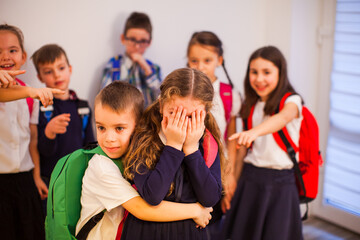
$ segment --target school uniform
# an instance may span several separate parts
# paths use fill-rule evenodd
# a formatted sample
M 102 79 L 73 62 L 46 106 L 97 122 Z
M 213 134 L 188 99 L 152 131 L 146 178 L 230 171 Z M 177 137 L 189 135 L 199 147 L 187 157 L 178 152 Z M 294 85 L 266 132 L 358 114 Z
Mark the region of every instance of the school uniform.
M 141 196 L 150 204 L 155 205 L 159 204 L 163 200 L 184 203 L 193 203 L 198 202 L 204 206 L 209 207 L 217 203 L 221 196 L 222 189 L 221 184 L 220 161 L 218 153 L 210 168 L 207 166 L 203 157 L 203 149 L 200 141 L 199 150 L 187 156 L 181 151 L 169 146 L 164 146 L 159 160 L 154 170 L 149 170 L 144 167 L 140 167 L 139 173 L 135 173 L 134 182 Z M 121 239 L 126 240 L 146 239 L 149 240 L 165 240 L 169 239 L 176 240 L 196 240 L 207 239 L 207 235 L 205 229 L 196 228 L 196 223 L 191 219 L 172 222 L 153 222 L 143 221 L 129 214 L 125 222 Z M 169 190 L 172 183 L 174 183 L 174 188 L 169 196 Z
M 83 121 L 78 112 L 78 103 L 80 100 L 74 91 L 70 90 L 70 99 L 64 100 L 54 98 L 53 105 L 49 106 L 48 108 L 52 109 L 51 115 L 49 119 L 46 117 L 45 110 L 41 110 L 39 114 L 38 135 L 38 148 L 40 156 L 41 175 L 48 183 L 52 172 L 59 159 L 68 154 L 74 152 L 74 151 L 83 147 L 87 144 L 95 141 L 93 131 L 91 117 L 91 110 L 88 119 L 88 123 L 83 130 Z M 51 119 L 63 113 L 70 113 L 70 120 L 67 130 L 64 134 L 57 134 L 55 139 L 49 139 L 45 134 L 45 128 Z
M 2 239 L 45 239 L 44 222 L 44 217 L 41 208 L 40 196 L 34 182 L 32 171 L 34 165 L 29 151 L 30 135 L 30 124 L 37 124 L 38 120 L 38 108 L 39 103 L 35 100 L 32 106 L 32 113 L 30 117 L 29 107 L 25 98 L 0 104 L 0 167 L 0 231 Z
M 131 199 L 139 195 L 135 189 L 124 179 L 119 168 L 112 160 L 105 156 L 95 154 L 90 161 L 83 178 L 81 198 L 81 211 L 80 218 L 76 226 L 76 235 L 80 230 L 88 221 L 92 217 L 106 209 L 103 217 L 89 233 L 87 239 L 115 239 L 119 225 L 124 215 L 124 209 L 121 205 Z
M 221 239 L 247 239 L 252 240 L 263 239 L 291 240 L 302 239 L 302 227 L 299 204 L 299 198 L 293 170 L 293 164 L 289 157 L 277 144 L 271 134 L 267 134 L 256 139 L 244 160 L 245 164 L 235 193 L 231 203 L 231 208 L 226 214 L 225 222 Z M 293 95 L 286 100 L 285 104 L 289 102 L 295 103 L 298 107 L 300 117 L 294 119 L 286 125 L 290 136 L 293 140 L 295 144 L 299 144 L 299 134 L 302 117 L 301 112 L 302 108 L 300 95 Z M 264 110 L 265 102 L 258 101 L 255 106 L 253 117 L 253 127 L 257 126 L 270 117 L 264 115 Z

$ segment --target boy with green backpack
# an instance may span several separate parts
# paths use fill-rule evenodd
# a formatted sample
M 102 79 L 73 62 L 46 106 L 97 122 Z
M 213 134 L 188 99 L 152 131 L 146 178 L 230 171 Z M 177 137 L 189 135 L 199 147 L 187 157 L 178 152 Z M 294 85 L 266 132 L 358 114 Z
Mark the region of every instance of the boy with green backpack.
M 162 201 L 158 206 L 151 206 L 142 199 L 137 192 L 122 176 L 123 166 L 122 158 L 127 151 L 131 136 L 139 119 L 142 114 L 144 102 L 142 94 L 133 86 L 127 83 L 115 81 L 102 90 L 95 99 L 95 116 L 98 146 L 90 150 L 80 149 L 60 159 L 51 176 L 48 201 L 47 205 L 46 234 L 47 239 L 115 239 L 118 231 L 118 227 L 123 218 L 124 208 L 138 218 L 149 221 L 174 221 L 192 218 L 199 226 L 204 227 L 209 223 L 211 208 L 205 208 L 198 204 L 185 204 Z

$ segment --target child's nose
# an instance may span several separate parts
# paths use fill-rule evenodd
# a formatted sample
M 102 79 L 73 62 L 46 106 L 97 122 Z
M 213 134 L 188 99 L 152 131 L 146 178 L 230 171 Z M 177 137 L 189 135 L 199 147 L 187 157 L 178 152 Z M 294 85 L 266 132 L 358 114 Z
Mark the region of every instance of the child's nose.
M 198 70 L 203 71 L 205 67 L 205 64 L 201 62 L 199 62 L 198 66 Z
M 105 136 L 106 141 L 111 142 L 115 140 L 115 135 L 112 131 L 108 131 L 106 134 L 106 138 Z

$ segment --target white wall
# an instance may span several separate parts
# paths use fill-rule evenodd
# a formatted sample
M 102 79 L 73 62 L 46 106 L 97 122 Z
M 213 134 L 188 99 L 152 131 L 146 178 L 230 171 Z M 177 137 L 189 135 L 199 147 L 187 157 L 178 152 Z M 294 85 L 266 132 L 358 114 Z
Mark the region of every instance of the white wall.
M 14 0 L 1 0 L 0 7 L 0 23 L 6 23 L 18 26 L 25 34 L 25 47 L 30 57 L 36 49 L 47 43 L 57 43 L 64 48 L 73 67 L 73 72 L 70 87 L 77 91 L 80 97 L 88 99 L 92 103 L 94 97 L 98 91 L 103 66 L 109 58 L 123 50 L 119 39 L 125 20 L 132 11 L 142 11 L 148 13 L 153 25 L 153 42 L 146 53 L 147 57 L 159 64 L 162 68 L 163 77 L 173 70 L 185 66 L 186 62 L 186 49 L 190 36 L 194 31 L 209 30 L 215 32 L 223 42 L 227 67 L 231 77 L 237 88 L 242 91 L 244 73 L 249 55 L 255 50 L 263 45 L 274 44 L 282 50 L 289 61 L 291 79 L 302 92 L 309 91 L 314 95 L 312 86 L 314 74 L 312 58 L 304 60 L 309 52 L 313 54 L 312 47 L 308 49 L 307 42 L 310 41 L 308 33 L 312 36 L 316 28 L 317 10 L 316 6 L 318 1 L 310 0 L 255 0 L 249 1 L 229 0 L 221 2 L 213 0 L 189 0 L 177 1 L 155 0 L 150 1 L 142 0 L 127 1 L 111 0 L 104 1 L 96 0 L 67 0 L 59 1 L 37 0 L 28 1 Z M 23 68 L 29 71 L 21 78 L 34 86 L 42 86 L 38 80 L 32 62 L 28 61 Z M 299 33 L 293 26 L 297 27 L 304 20 L 308 29 L 301 29 Z M 219 68 L 218 76 L 226 81 L 223 71 Z M 296 5 L 302 11 L 298 14 L 292 5 Z M 310 73 L 305 77 L 297 77 L 304 75 L 299 73 L 308 72 L 310 67 Z M 303 83 L 305 78 L 311 83 L 309 87 Z M 297 67 L 293 67 L 292 62 L 296 62 Z M 299 46 L 295 42 L 302 42 Z

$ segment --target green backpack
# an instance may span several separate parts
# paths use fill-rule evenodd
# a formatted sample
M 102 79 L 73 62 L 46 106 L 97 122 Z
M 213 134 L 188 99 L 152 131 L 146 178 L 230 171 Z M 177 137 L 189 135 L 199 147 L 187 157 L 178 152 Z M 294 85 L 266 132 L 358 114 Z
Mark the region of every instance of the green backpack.
M 93 156 L 95 154 L 106 155 L 101 148 L 98 146 L 92 149 L 81 149 L 77 150 L 72 153 L 65 156 L 58 161 L 51 175 L 47 204 L 47 216 L 45 221 L 46 239 L 65 239 L 63 240 L 75 239 L 75 231 L 76 225 L 80 217 L 81 205 L 80 201 L 82 186 L 82 180 L 89 161 Z M 113 160 L 118 167 L 123 173 L 123 168 L 121 160 Z

